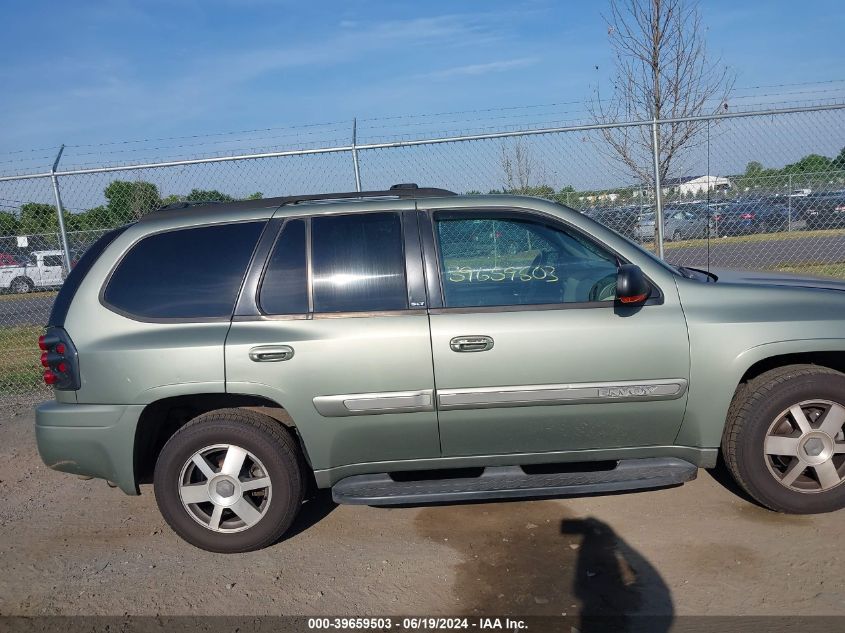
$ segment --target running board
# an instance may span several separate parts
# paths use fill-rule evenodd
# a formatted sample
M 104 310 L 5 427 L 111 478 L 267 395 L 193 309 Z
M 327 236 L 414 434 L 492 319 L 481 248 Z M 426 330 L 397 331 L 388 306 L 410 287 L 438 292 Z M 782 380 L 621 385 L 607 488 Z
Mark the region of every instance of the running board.
M 332 495 L 335 503 L 358 505 L 405 505 L 497 499 L 572 496 L 674 486 L 695 479 L 698 468 L 689 462 L 675 458 L 620 459 L 615 468 L 596 471 L 528 474 L 520 466 L 486 467 L 479 476 L 405 481 L 397 481 L 386 473 L 349 476 L 332 486 Z

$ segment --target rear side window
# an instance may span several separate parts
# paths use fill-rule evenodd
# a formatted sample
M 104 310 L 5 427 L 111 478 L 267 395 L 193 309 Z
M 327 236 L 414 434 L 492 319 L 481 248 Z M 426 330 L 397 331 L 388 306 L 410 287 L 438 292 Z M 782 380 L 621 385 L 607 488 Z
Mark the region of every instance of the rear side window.
M 130 225 L 125 225 L 106 233 L 87 249 L 79 260 L 69 273 L 62 286 L 53 304 L 48 322 L 48 326 L 64 327 L 64 322 L 71 303 L 79 286 L 91 268 L 106 248 L 113 242 L 115 238 L 122 234 Z
M 149 236 L 141 240 L 125 255 L 112 275 L 104 292 L 104 301 L 119 311 L 143 318 L 210 318 L 230 316 L 246 269 L 261 232 L 266 223 L 262 221 L 200 227 L 170 231 Z
M 389 311 L 407 309 L 408 305 L 401 223 L 398 213 L 389 212 L 338 216 L 312 217 L 312 259 L 314 312 L 326 312 Z
M 306 237 L 305 220 L 297 219 L 286 222 L 280 235 L 276 242 L 265 272 L 259 296 L 259 303 L 263 312 L 269 314 L 299 314 L 308 312 L 306 249 Z
M 44 266 L 62 266 L 63 262 L 62 257 L 58 255 L 45 255 L 44 258 Z

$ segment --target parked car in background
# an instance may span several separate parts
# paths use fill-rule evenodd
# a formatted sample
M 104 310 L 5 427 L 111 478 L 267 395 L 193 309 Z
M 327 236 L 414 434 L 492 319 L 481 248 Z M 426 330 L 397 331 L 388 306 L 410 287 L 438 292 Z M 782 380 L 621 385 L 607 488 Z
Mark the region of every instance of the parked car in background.
M 781 200 L 775 201 L 763 199 L 733 202 L 720 207 L 713 215 L 715 229 L 719 236 L 732 236 L 776 232 L 786 230 L 790 222 L 790 210 Z M 792 221 L 798 219 L 793 216 Z
M 664 207 L 664 241 L 671 241 L 702 238 L 708 237 L 709 215 L 706 205 L 690 205 Z M 655 233 L 655 211 L 650 211 L 642 215 L 637 224 L 636 235 L 640 241 L 650 241 L 654 239 Z
M 624 207 L 595 207 L 584 210 L 584 214 L 628 238 L 637 239 L 638 233 L 637 225 L 640 212 L 640 206 L 628 206 Z
M 12 255 L 8 253 L 0 253 L 0 267 L 19 266 L 17 259 Z
M 845 226 L 845 191 L 833 191 L 835 192 L 814 193 L 797 200 L 792 203 L 800 208 L 808 229 L 817 229 L 836 228 Z
M 57 250 L 33 251 L 23 263 L 0 267 L 0 290 L 16 293 L 27 293 L 37 289 L 45 289 L 61 286 L 63 282 L 63 270 L 62 251 Z

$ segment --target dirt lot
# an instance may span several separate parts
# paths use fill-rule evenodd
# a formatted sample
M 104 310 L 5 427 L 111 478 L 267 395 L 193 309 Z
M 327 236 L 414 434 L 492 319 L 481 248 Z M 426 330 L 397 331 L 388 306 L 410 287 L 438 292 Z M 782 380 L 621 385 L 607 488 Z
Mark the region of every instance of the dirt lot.
M 308 503 L 292 535 L 266 551 L 225 557 L 197 550 L 177 539 L 159 517 L 150 487 L 139 497 L 128 497 L 98 481 L 85 481 L 44 468 L 35 451 L 31 413 L 0 421 L 0 615 L 81 614 L 421 614 L 574 615 L 584 612 L 670 614 L 845 614 L 844 550 L 838 544 L 845 535 L 843 513 L 811 517 L 779 516 L 748 503 L 704 471 L 696 481 L 679 488 L 633 494 L 562 500 L 394 509 L 334 506 L 326 496 Z

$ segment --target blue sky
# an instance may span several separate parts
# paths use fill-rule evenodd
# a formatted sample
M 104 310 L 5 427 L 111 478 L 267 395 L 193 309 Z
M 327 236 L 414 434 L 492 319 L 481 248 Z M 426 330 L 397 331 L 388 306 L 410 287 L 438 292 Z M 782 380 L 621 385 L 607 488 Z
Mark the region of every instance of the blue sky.
M 487 0 L 409 2 L 358 0 L 306 3 L 268 0 L 18 1 L 4 2 L 0 33 L 0 122 L 0 154 L 25 149 L 142 138 L 178 136 L 364 118 L 585 100 L 596 83 L 607 79 L 611 58 L 601 13 L 607 2 L 532 0 L 526 2 Z M 841 43 L 845 25 L 845 5 L 839 0 L 705 0 L 701 3 L 711 51 L 735 70 L 739 87 L 845 79 Z M 572 118 L 578 118 L 579 105 L 572 105 Z

